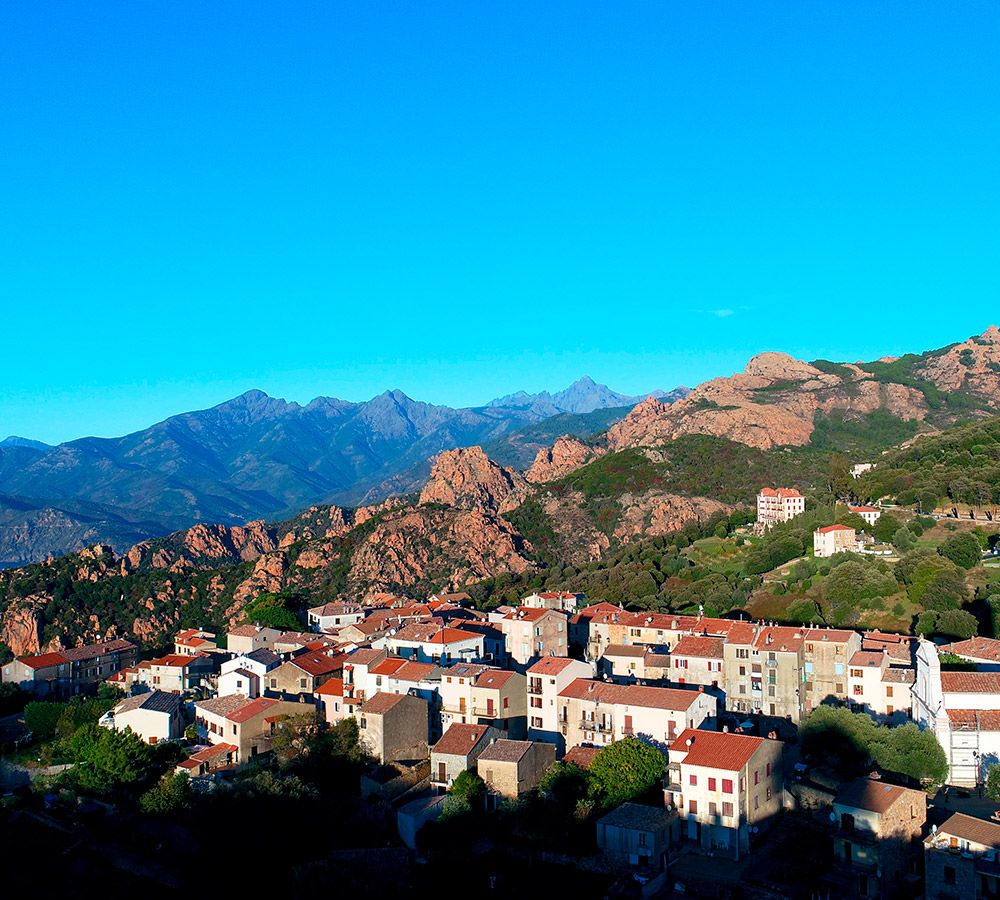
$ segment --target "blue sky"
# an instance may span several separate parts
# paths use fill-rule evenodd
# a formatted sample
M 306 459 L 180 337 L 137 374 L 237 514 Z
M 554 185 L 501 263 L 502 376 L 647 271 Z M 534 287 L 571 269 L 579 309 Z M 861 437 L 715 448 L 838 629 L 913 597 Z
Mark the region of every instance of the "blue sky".
M 26 1 L 0 4 L 0 104 L 4 121 L 0 169 L 0 306 L 3 340 L 0 430 L 50 441 L 125 433 L 182 410 L 212 405 L 252 387 L 302 402 L 323 394 L 360 401 L 393 386 L 432 402 L 471 406 L 517 389 L 558 389 L 584 373 L 630 394 L 731 373 L 761 349 L 781 349 L 806 358 L 857 359 L 933 347 L 980 332 L 998 317 L 1000 7 L 990 3 L 479 3 L 471 2 L 72 4 Z

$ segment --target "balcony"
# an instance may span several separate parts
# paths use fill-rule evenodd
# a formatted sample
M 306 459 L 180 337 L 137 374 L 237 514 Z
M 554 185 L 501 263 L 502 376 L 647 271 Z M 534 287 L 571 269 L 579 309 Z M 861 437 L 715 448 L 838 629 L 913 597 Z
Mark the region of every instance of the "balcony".
M 613 722 L 596 720 L 582 719 L 580 723 L 580 727 L 585 730 L 600 733 L 611 733 L 614 728 Z
M 473 716 L 482 717 L 493 719 L 497 719 L 502 718 L 500 711 L 497 707 L 478 706 L 474 706 L 470 708 Z
M 527 693 L 530 695 L 541 695 L 543 692 L 543 690 L 541 682 L 534 683 L 529 681 L 527 689 Z

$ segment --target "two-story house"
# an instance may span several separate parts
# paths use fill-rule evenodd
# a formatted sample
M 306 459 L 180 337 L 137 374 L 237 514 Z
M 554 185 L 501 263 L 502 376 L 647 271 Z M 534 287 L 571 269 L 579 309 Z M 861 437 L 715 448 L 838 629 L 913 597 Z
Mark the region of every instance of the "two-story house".
M 1000 897 L 1000 822 L 983 819 L 960 813 L 954 813 L 924 840 L 924 879 L 926 900 L 975 900 Z
M 551 609 L 518 607 L 508 613 L 496 623 L 505 635 L 507 655 L 518 667 L 526 667 L 536 660 L 546 656 L 568 656 L 568 618 L 565 613 Z
M 528 726 L 528 738 L 533 741 L 542 741 L 555 744 L 559 756 L 566 750 L 560 719 L 559 693 L 576 679 L 591 679 L 594 674 L 593 664 L 566 657 L 546 657 L 536 662 L 528 668 L 526 678 Z

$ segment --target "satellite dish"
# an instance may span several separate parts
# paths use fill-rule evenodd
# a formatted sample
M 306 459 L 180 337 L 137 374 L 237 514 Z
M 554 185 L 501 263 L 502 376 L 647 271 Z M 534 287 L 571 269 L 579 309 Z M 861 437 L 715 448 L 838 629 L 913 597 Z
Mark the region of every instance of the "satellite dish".
M 837 819 L 836 813 L 831 811 L 829 815 L 830 821 L 833 823 L 835 823 Z

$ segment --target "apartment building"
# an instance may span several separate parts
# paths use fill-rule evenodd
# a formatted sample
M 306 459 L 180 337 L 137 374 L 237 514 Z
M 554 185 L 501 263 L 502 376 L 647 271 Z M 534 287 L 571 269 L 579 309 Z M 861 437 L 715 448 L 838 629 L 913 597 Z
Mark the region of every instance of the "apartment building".
M 472 715 L 477 723 L 491 725 L 502 733 L 503 738 L 524 739 L 527 732 L 527 711 L 526 676 L 510 670 L 486 669 L 472 681 L 471 700 Z
M 529 667 L 526 674 L 528 727 L 528 738 L 533 741 L 543 741 L 556 745 L 559 756 L 566 749 L 559 719 L 560 712 L 559 693 L 576 679 L 591 679 L 594 673 L 592 664 L 566 657 L 545 657 Z
M 683 837 L 697 844 L 704 850 L 738 859 L 749 853 L 751 832 L 759 829 L 781 810 L 783 783 L 781 742 L 751 736 L 687 728 L 678 737 L 669 748 L 666 797 L 681 817 Z
M 805 498 L 799 491 L 793 488 L 773 488 L 765 487 L 760 490 L 757 496 L 757 522 L 759 526 L 768 527 L 772 525 L 785 522 L 803 513 L 805 509 Z
M 181 693 L 199 688 L 206 684 L 210 675 L 214 673 L 216 661 L 206 654 L 197 653 L 193 655 L 177 654 L 170 654 L 150 661 L 149 684 L 153 690 Z
M 671 662 L 668 653 L 659 653 L 643 645 L 609 645 L 598 661 L 598 673 L 615 681 L 626 682 L 635 682 L 662 681 L 668 678 Z
M 617 684 L 577 678 L 559 693 L 559 726 L 567 749 L 580 745 L 604 746 L 627 736 L 641 736 L 668 746 L 685 728 L 697 728 L 705 724 L 713 724 L 717 714 L 717 699 L 705 691 Z
M 489 666 L 472 663 L 459 663 L 442 670 L 440 688 L 440 716 L 442 734 L 454 723 L 474 723 L 472 690 L 474 682 L 484 672 L 489 670 Z
M 849 660 L 861 647 L 861 637 L 859 633 L 848 629 L 806 627 L 804 633 L 803 665 L 804 669 L 804 710 L 806 715 L 829 698 L 845 699 L 847 693 L 847 675 Z
M 359 604 L 345 601 L 335 601 L 309 609 L 307 621 L 310 628 L 316 632 L 325 633 L 336 633 L 346 626 L 358 624 L 363 621 L 365 617 L 363 609 Z
M 727 709 L 743 713 L 757 713 L 775 717 L 788 718 L 796 724 L 802 719 L 805 706 L 803 674 L 804 670 L 804 629 L 784 626 L 754 626 L 749 623 L 739 623 L 745 627 L 732 634 L 724 647 L 724 679 Z
M 199 653 L 211 653 L 217 650 L 216 634 L 205 630 L 192 628 L 183 630 L 174 637 L 174 654 L 193 655 Z
M 719 689 L 724 686 L 724 655 L 725 639 L 720 637 L 710 637 L 691 634 L 686 634 L 679 638 L 671 650 L 669 657 L 669 679 L 671 683 L 682 685 L 699 685 L 708 688 Z
M 482 634 L 432 623 L 411 623 L 395 631 L 391 632 L 377 642 L 390 652 L 404 658 L 444 666 L 458 661 L 475 662 L 484 660 L 484 638 Z
M 116 639 L 37 655 L 20 657 L 4 665 L 2 672 L 2 682 L 17 684 L 23 689 L 42 695 L 64 696 L 78 693 L 136 664 L 139 648 L 128 640 Z
M 574 647 L 579 649 L 585 660 L 592 661 L 600 658 L 609 644 L 623 644 L 624 627 L 619 623 L 632 616 L 622 608 L 606 602 L 600 602 L 584 608 L 571 618 L 568 625 L 569 641 Z
M 526 667 L 536 660 L 548 656 L 568 656 L 568 618 L 565 613 L 551 609 L 518 607 L 508 613 L 496 623 L 506 636 L 506 648 L 509 658 L 518 666 Z

